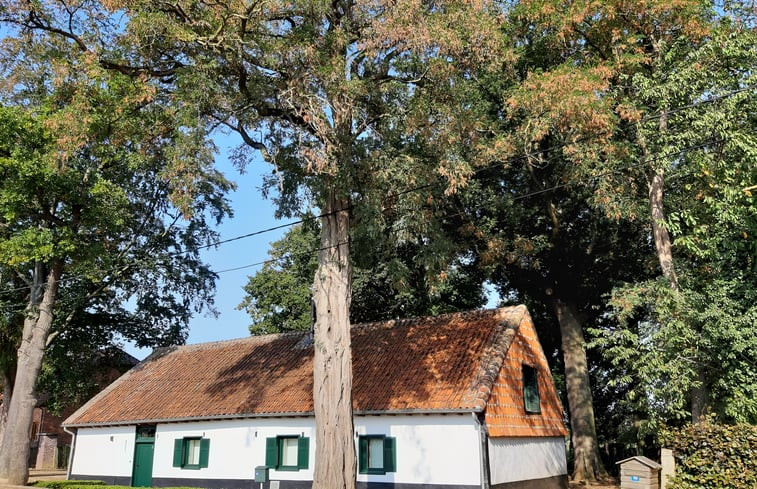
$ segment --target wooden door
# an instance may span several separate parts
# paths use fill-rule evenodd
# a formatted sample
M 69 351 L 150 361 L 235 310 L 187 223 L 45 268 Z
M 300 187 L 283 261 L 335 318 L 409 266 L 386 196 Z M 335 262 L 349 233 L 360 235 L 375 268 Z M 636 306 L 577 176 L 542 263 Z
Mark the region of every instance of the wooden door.
M 132 486 L 137 487 L 150 487 L 152 483 L 153 455 L 154 447 L 154 442 L 136 442 L 134 461 L 132 482 Z

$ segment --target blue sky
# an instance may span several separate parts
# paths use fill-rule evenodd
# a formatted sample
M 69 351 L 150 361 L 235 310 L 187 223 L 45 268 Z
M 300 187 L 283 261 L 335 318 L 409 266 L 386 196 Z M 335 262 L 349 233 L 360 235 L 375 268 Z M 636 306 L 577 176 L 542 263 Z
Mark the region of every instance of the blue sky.
M 242 141 L 238 135 L 216 134 L 214 140 L 219 150 L 216 159 L 216 167 L 224 173 L 227 178 L 237 183 L 238 189 L 229 196 L 235 217 L 225 220 L 217 229 L 222 240 L 288 222 L 289 220 L 277 221 L 274 217 L 274 207 L 271 201 L 263 199 L 260 189 L 262 185 L 262 175 L 269 173 L 272 168 L 259 158 L 247 167 L 243 175 L 228 161 L 228 153 Z M 246 283 L 248 277 L 261 268 L 259 266 L 219 274 L 216 284 L 215 307 L 219 313 L 218 317 L 202 315 L 193 317 L 189 326 L 188 344 L 237 338 L 249 335 L 250 318 L 246 313 L 235 309 L 244 295 L 242 288 Z M 270 243 L 282 237 L 288 229 L 284 228 L 271 232 L 221 245 L 216 249 L 203 250 L 201 254 L 205 261 L 216 271 L 238 267 L 266 260 Z M 150 353 L 152 349 L 138 349 L 126 343 L 124 350 L 141 360 Z M 0 25 L 0 39 L 6 37 L 9 32 L 6 25 Z
M 225 220 L 217 229 L 222 240 L 289 222 L 288 218 L 278 222 L 274 217 L 274 207 L 271 201 L 264 199 L 261 194 L 262 176 L 271 172 L 271 167 L 259 158 L 247 167 L 243 175 L 228 161 L 228 154 L 239 142 L 238 136 L 219 135 L 214 138 L 219 150 L 216 159 L 216 167 L 237 184 L 237 190 L 228 196 L 234 211 L 234 218 Z M 190 344 L 243 337 L 249 335 L 250 317 L 243 311 L 236 310 L 236 306 L 241 302 L 244 294 L 242 287 L 247 283 L 248 276 L 253 275 L 262 265 L 220 273 L 216 285 L 215 307 L 219 313 L 218 317 L 203 315 L 196 316 L 190 321 L 187 343 Z M 283 236 L 288 229 L 285 228 L 220 245 L 217 249 L 208 249 L 201 252 L 203 258 L 216 272 L 263 261 L 268 258 L 269 245 Z M 150 353 L 152 349 L 138 349 L 126 344 L 125 350 L 141 360 Z
M 262 176 L 271 172 L 272 168 L 259 157 L 247 167 L 243 175 L 229 162 L 228 154 L 240 141 L 237 135 L 219 135 L 214 138 L 219 150 L 216 159 L 216 167 L 237 184 L 237 190 L 228 196 L 234 211 L 234 218 L 225 220 L 217 229 L 222 240 L 287 223 L 290 219 L 278 220 L 274 218 L 274 204 L 261 196 Z M 249 335 L 250 316 L 244 311 L 236 310 L 236 306 L 241 302 L 244 294 L 242 287 L 247 283 L 248 277 L 260 269 L 262 265 L 220 273 L 216 285 L 215 307 L 219 316 L 197 315 L 190 320 L 187 344 L 191 344 L 237 338 Z M 274 231 L 220 245 L 217 249 L 207 249 L 200 252 L 203 258 L 216 272 L 266 261 L 270 243 L 279 239 L 285 234 L 288 228 L 282 228 Z M 139 349 L 127 344 L 124 350 L 141 360 L 151 353 L 152 349 Z M 495 307 L 499 299 L 492 287 L 487 287 L 490 303 L 485 307 Z

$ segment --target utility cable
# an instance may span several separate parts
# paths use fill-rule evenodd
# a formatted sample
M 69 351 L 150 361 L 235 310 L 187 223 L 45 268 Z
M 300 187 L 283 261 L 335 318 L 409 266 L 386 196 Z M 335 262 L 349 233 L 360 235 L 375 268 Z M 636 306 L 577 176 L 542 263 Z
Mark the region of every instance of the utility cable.
M 478 168 L 472 172 L 476 174 L 500 167 L 505 164 L 512 163 L 559 150 L 571 145 L 577 144 L 601 137 L 611 135 L 612 130 L 596 133 L 545 148 L 513 156 L 504 161 Z M 347 207 L 310 217 L 306 217 L 278 225 L 206 244 L 196 247 L 192 251 L 210 248 L 227 243 L 259 235 L 337 214 L 351 208 Z M 657 119 L 664 114 L 674 114 L 687 109 L 718 102 L 744 92 L 756 90 L 757 86 L 750 86 L 704 100 L 666 110 L 640 119 L 638 124 Z M 438 184 L 434 182 L 411 187 L 397 192 L 388 194 L 385 199 L 393 199 L 414 192 L 434 187 Z M 192 252 L 190 251 L 179 251 L 168 254 L 172 256 Z
M 277 230 L 286 228 L 332 215 L 350 209 L 339 209 L 314 216 L 299 219 L 271 227 L 216 241 L 187 250 L 170 252 L 167 256 L 178 256 L 263 234 Z M 514 163 L 532 157 L 555 151 L 576 144 L 612 134 L 612 131 L 605 131 L 537 150 L 511 157 L 504 161 L 476 169 L 473 174 L 481 173 L 501 166 L 508 163 Z M 663 113 L 676 113 L 683 110 L 721 101 L 741 93 L 757 89 L 757 86 L 750 86 L 729 92 L 725 94 L 660 112 L 641 119 L 639 123 L 655 119 L 661 117 Z M 440 182 L 435 182 L 407 188 L 401 191 L 390 194 L 385 198 L 390 199 L 436 186 Z M 522 196 L 517 196 L 513 199 L 525 198 L 572 185 L 579 182 L 565 182 L 554 187 L 538 190 Z M 30 289 L 31 285 L 1 290 L 0 294 Z M 643 162 L 623 168 L 609 171 L 611 173 L 626 170 L 647 164 L 649 162 Z M 76 276 L 69 276 L 62 280 L 61 283 L 76 279 Z M 241 268 L 249 268 L 255 265 L 250 264 Z M 222 273 L 230 270 L 214 273 Z
M 551 187 L 511 197 L 512 201 L 522 200 L 542 194 L 570 186 L 588 183 L 616 173 L 620 173 L 627 170 L 648 165 L 659 160 L 683 155 L 691 151 L 703 148 L 713 144 L 717 144 L 723 141 L 722 139 L 713 139 L 666 154 L 651 158 L 645 161 L 617 169 L 609 170 L 587 178 L 584 180 L 573 181 L 555 185 Z M 278 258 L 271 258 L 253 263 L 237 267 L 215 271 L 218 274 L 230 272 L 276 262 L 295 256 L 303 256 L 308 255 L 347 244 L 347 242 L 340 242 L 333 245 L 300 252 L 290 253 Z M 465 214 L 468 210 L 464 210 L 456 213 L 439 216 L 446 218 L 458 217 Z M 410 226 L 402 226 L 394 229 L 397 230 L 408 229 Z

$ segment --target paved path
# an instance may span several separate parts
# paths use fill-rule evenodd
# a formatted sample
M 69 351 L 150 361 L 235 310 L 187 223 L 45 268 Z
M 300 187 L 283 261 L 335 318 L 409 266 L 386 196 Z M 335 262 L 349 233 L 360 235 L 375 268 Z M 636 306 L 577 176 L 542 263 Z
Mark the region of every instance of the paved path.
M 66 477 L 66 470 L 44 470 L 30 469 L 29 480 L 29 484 L 41 480 L 64 480 Z M 7 484 L 0 478 L 0 489 L 29 489 L 28 486 L 16 486 Z
M 31 482 L 35 482 L 39 480 L 64 480 L 66 477 L 66 470 L 39 469 L 30 469 L 29 480 Z

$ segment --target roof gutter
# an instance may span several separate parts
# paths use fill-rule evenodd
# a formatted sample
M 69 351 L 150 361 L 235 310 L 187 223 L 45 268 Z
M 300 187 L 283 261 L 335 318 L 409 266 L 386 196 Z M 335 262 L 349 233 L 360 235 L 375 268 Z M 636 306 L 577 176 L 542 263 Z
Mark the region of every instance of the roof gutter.
M 64 423 L 64 430 L 68 427 L 76 428 L 91 427 L 119 426 L 141 424 L 170 423 L 207 421 L 242 419 L 269 418 L 308 417 L 314 416 L 314 412 L 282 412 L 278 413 L 244 414 L 211 415 L 207 416 L 162 418 L 151 418 L 131 420 L 84 423 Z M 456 409 L 409 409 L 387 410 L 354 410 L 352 415 L 359 416 L 382 415 L 409 415 L 458 414 L 479 413 L 484 411 L 480 408 L 460 408 Z

